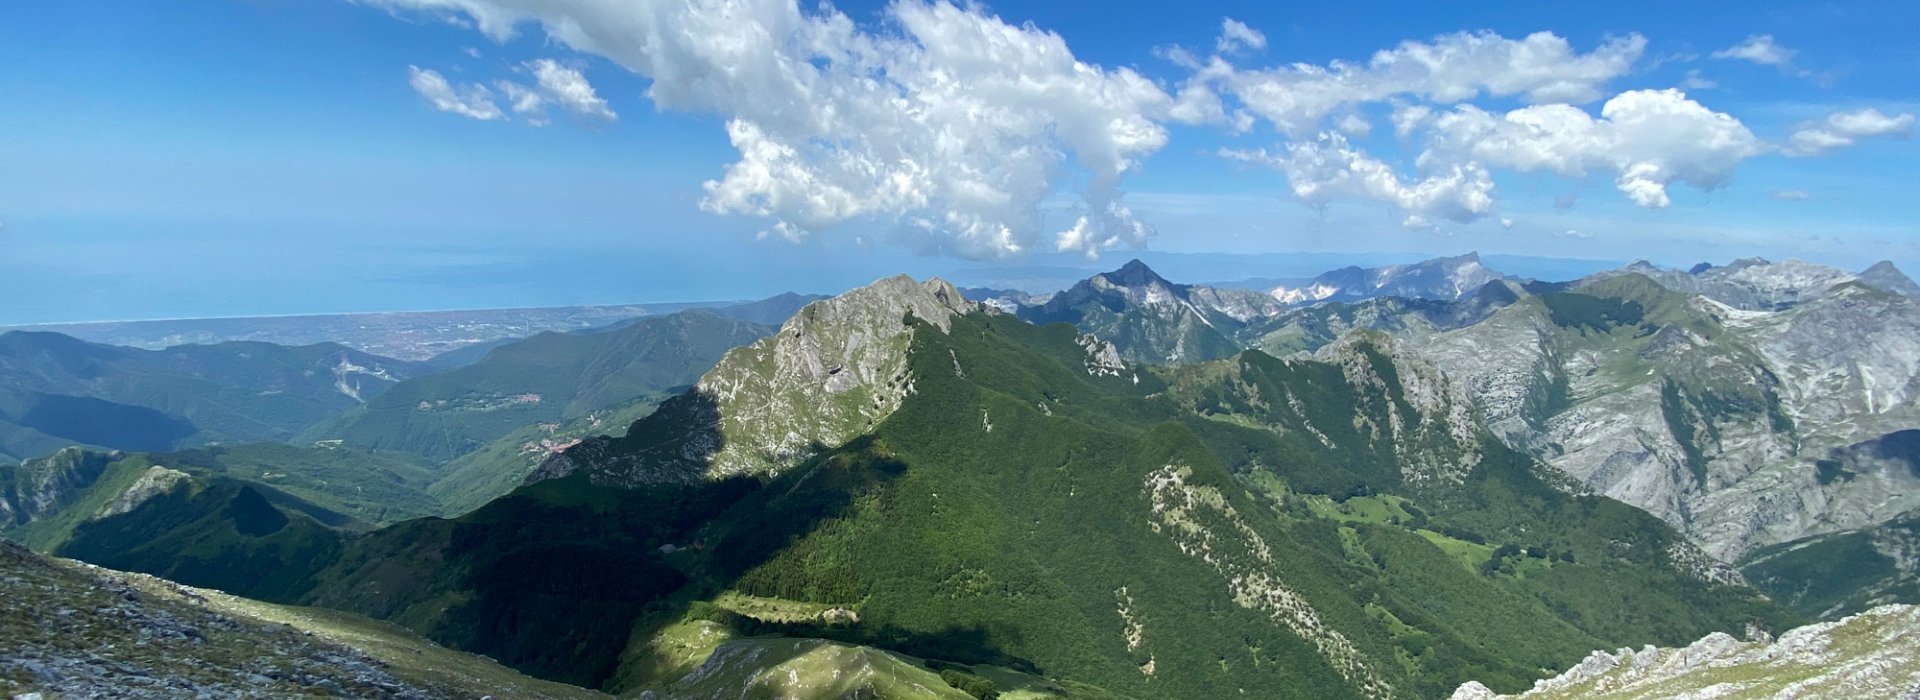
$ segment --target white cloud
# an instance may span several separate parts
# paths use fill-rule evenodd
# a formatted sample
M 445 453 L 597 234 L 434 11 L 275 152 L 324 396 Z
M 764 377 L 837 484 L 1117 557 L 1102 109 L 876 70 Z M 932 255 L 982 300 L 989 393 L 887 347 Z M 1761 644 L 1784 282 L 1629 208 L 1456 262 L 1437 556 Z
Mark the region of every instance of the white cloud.
M 1223 54 L 1233 53 L 1244 50 L 1261 50 L 1267 47 L 1267 40 L 1263 33 L 1229 17 L 1223 18 L 1221 33 L 1216 42 L 1216 51 Z
M 480 59 L 482 56 L 481 52 L 475 47 L 463 47 L 462 52 L 470 58 L 473 59 Z
M 1356 112 L 1345 114 L 1337 123 L 1337 128 L 1342 132 L 1350 136 L 1359 137 L 1366 137 L 1371 131 L 1371 123 L 1363 116 Z
M 428 101 L 435 109 L 485 121 L 504 119 L 505 115 L 498 107 L 491 92 L 485 86 L 471 85 L 456 89 L 438 72 L 409 65 L 409 82 L 413 89 Z
M 1396 136 L 1404 138 L 1410 136 L 1413 132 L 1431 121 L 1435 111 L 1428 106 L 1414 104 L 1396 103 L 1391 114 L 1391 118 Z
M 920 248 L 982 259 L 1018 255 L 1046 242 L 1084 252 L 1143 243 L 1152 231 L 1120 204 L 1119 184 L 1141 159 L 1164 146 L 1176 101 L 1153 82 L 1126 68 L 1110 69 L 1078 61 L 1058 34 L 1004 22 L 973 5 L 901 0 L 884 10 L 890 32 L 869 32 L 833 8 L 803 9 L 796 0 L 698 0 L 670 3 L 637 3 L 613 0 L 370 0 L 394 8 L 463 15 L 494 40 L 507 41 L 522 25 L 535 24 L 557 43 L 605 58 L 652 81 L 647 94 L 660 109 L 721 115 L 740 158 L 707 184 L 702 207 L 713 212 L 767 217 L 770 235 L 796 240 L 855 218 L 895 223 L 898 239 Z M 1039 229 L 1038 207 L 1050 194 L 1079 182 L 1081 220 L 1051 237 Z M 1225 118 L 1226 112 L 1209 113 L 1204 95 L 1192 92 L 1185 103 L 1190 117 Z
M 598 121 L 616 121 L 618 117 L 578 70 L 567 67 L 552 59 L 543 58 L 523 63 L 519 70 L 534 76 L 535 84 L 530 86 L 508 80 L 497 81 L 496 86 L 507 100 L 512 110 L 532 126 L 543 127 L 552 123 L 546 109 L 550 105 L 557 105 L 583 122 Z
M 1436 116 L 1396 115 L 1396 123 L 1428 123 L 1428 142 L 1414 163 L 1415 175 L 1404 178 L 1389 164 L 1352 147 L 1345 137 L 1331 131 L 1286 145 L 1279 151 L 1223 151 L 1222 156 L 1271 165 L 1284 173 L 1295 196 L 1311 204 L 1322 205 L 1338 196 L 1356 196 L 1384 202 L 1401 210 L 1409 227 L 1426 227 L 1437 218 L 1467 223 L 1495 212 L 1492 167 L 1528 172 L 1544 171 L 1576 179 L 1596 170 L 1614 173 L 1616 188 L 1637 204 L 1658 209 L 1672 204 L 1666 188 L 1677 182 L 1708 191 L 1724 185 L 1740 163 L 1769 149 L 1734 117 L 1712 111 L 1675 90 L 1625 92 L 1605 102 L 1597 117 L 1576 106 L 1561 104 L 1535 105 L 1498 114 L 1464 104 Z
M 1328 115 L 1348 106 L 1406 96 L 1449 105 L 1485 95 L 1520 98 L 1533 103 L 1584 103 L 1600 98 L 1604 84 L 1628 72 L 1645 50 L 1646 40 L 1637 34 L 1611 40 L 1585 55 L 1574 51 L 1565 39 L 1544 31 L 1514 41 L 1490 32 L 1444 34 L 1428 42 L 1404 42 L 1395 48 L 1378 52 L 1366 63 L 1335 62 L 1326 66 L 1299 64 L 1261 69 L 1242 69 L 1217 55 L 1197 70 L 1187 83 L 1210 84 L 1239 101 L 1248 111 L 1286 133 L 1300 135 L 1315 133 Z
M 1679 84 L 1678 87 L 1684 90 L 1707 90 L 1719 88 L 1718 83 L 1703 76 L 1699 69 L 1689 69 L 1685 76 Z
M 1750 36 L 1739 44 L 1713 53 L 1712 57 L 1718 59 L 1742 60 L 1764 65 L 1783 67 L 1789 65 L 1798 52 L 1779 45 L 1769 33 Z
M 1423 168 L 1420 177 L 1404 181 L 1388 164 L 1352 147 L 1344 136 L 1327 131 L 1314 140 L 1294 142 L 1280 152 L 1222 150 L 1223 157 L 1273 166 L 1284 173 L 1294 194 L 1305 203 L 1322 206 L 1341 196 L 1359 196 L 1391 204 L 1405 213 L 1404 225 L 1409 228 L 1430 228 L 1436 218 L 1465 223 L 1473 221 L 1494 211 L 1491 174 L 1477 163 L 1465 162 Z
M 541 127 L 549 125 L 551 121 L 545 109 L 546 100 L 538 91 L 518 83 L 503 80 L 496 84 L 507 99 L 513 111 L 524 119 L 532 126 Z
M 1676 90 L 1637 90 L 1619 94 L 1602 105 L 1599 118 L 1570 105 L 1535 105 L 1496 115 L 1465 104 L 1435 119 L 1433 141 L 1420 158 L 1421 163 L 1474 162 L 1526 172 L 1549 171 L 1568 177 L 1583 177 L 1591 170 L 1609 170 L 1616 174 L 1616 187 L 1639 206 L 1659 208 L 1671 205 L 1666 187 L 1678 181 L 1706 191 L 1725 185 L 1740 162 L 1765 152 L 1768 147 L 1732 116 L 1712 111 Z
M 1807 192 L 1803 190 L 1780 190 L 1771 192 L 1767 195 L 1774 199 L 1784 201 L 1804 201 L 1810 199 L 1811 195 Z
M 1855 145 L 1860 139 L 1879 137 L 1905 138 L 1911 135 L 1916 119 L 1912 112 L 1889 116 L 1876 109 L 1869 108 L 1848 112 L 1836 112 L 1819 122 L 1803 124 L 1790 135 L 1785 153 L 1794 156 L 1817 156 L 1839 148 Z
M 540 91 L 550 100 L 558 104 L 576 117 L 585 120 L 617 121 L 617 115 L 611 110 L 606 101 L 598 96 L 595 90 L 580 71 L 562 65 L 552 59 L 542 58 L 530 62 L 525 65 L 533 73 Z

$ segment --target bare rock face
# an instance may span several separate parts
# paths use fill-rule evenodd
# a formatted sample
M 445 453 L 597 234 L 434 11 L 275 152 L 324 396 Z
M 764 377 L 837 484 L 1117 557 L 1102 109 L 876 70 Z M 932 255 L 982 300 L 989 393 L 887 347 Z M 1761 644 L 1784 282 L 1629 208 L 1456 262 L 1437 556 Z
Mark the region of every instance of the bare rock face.
M 160 466 L 152 466 L 132 484 L 91 517 L 98 518 L 106 518 L 131 512 L 151 499 L 165 494 L 190 482 L 192 477 L 184 472 Z
M 1678 292 L 1703 296 L 1740 310 L 1779 310 L 1821 297 L 1834 287 L 1857 279 L 1854 275 L 1834 268 L 1792 259 L 1775 264 L 1760 258 L 1746 258 L 1721 266 L 1708 267 L 1695 272 L 1661 269 L 1641 261 L 1621 269 L 1595 274 L 1588 281 L 1630 274 L 1638 274 L 1652 278 L 1665 288 Z
M 1724 633 L 1714 633 L 1680 649 L 1643 648 L 1639 650 L 1596 651 L 1578 665 L 1553 678 L 1537 681 L 1532 689 L 1516 695 L 1499 695 L 1477 682 L 1465 683 L 1451 696 L 1452 700 L 1653 698 L 1830 698 L 1887 699 L 1920 697 L 1920 607 L 1891 604 L 1840 620 L 1797 628 L 1771 640 L 1763 634 L 1744 642 Z
M 1506 279 L 1505 275 L 1484 266 L 1475 252 L 1464 255 L 1427 260 L 1418 263 L 1370 268 L 1349 267 L 1327 272 L 1298 287 L 1282 286 L 1270 290 L 1269 296 L 1285 304 L 1302 304 L 1326 301 L 1351 301 L 1368 298 L 1391 296 L 1415 299 L 1453 300 L 1466 296 L 1490 282 Z
M 0 467 L 13 471 L 11 483 L 0 489 L 0 526 L 28 524 L 50 515 L 98 480 L 108 465 L 118 458 L 118 454 L 92 451 L 71 446 L 45 457 L 28 461 L 17 467 Z
M 1776 265 L 1749 261 L 1692 274 L 1650 269 L 1600 276 L 1572 292 L 1601 288 L 1631 304 L 1636 320 L 1611 327 L 1583 326 L 1536 296 L 1500 310 L 1479 324 L 1425 338 L 1416 348 L 1469 391 L 1492 429 L 1512 446 L 1532 452 L 1591 491 L 1643 508 L 1683 530 L 1713 557 L 1729 561 L 1757 548 L 1819 534 L 1871 526 L 1920 506 L 1920 472 L 1908 454 L 1872 446 L 1920 424 L 1920 303 L 1853 281 L 1847 273 L 1796 262 Z M 1687 295 L 1658 287 L 1679 275 Z
M 549 459 L 527 481 L 534 482 L 585 470 L 595 482 L 622 485 L 717 478 L 745 474 L 775 473 L 861 434 L 892 413 L 913 390 L 913 378 L 908 371 L 908 353 L 916 327 L 947 331 L 954 316 L 981 309 L 939 278 L 922 283 L 900 275 L 808 306 L 788 320 L 777 334 L 729 352 L 692 390 L 666 403 L 655 414 L 635 424 L 624 439 L 590 439 Z
M 1358 330 L 1321 349 L 1315 356 L 1319 360 L 1339 365 L 1349 384 L 1355 387 L 1357 396 L 1400 396 L 1413 410 L 1403 412 L 1395 401 L 1385 401 L 1385 425 L 1370 426 L 1375 434 L 1393 446 L 1405 479 L 1412 485 L 1459 484 L 1481 459 L 1473 402 L 1432 364 L 1410 352 L 1386 334 Z M 1382 359 L 1391 365 L 1391 381 L 1374 363 Z

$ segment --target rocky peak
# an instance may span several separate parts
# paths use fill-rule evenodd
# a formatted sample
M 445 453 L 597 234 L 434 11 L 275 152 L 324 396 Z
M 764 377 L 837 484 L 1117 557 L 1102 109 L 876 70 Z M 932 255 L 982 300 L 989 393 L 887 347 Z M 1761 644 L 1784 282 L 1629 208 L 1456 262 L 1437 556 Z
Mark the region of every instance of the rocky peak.
M 1505 279 L 1505 275 L 1485 267 L 1476 251 L 1461 255 L 1431 259 L 1415 263 L 1371 268 L 1348 267 L 1324 273 L 1302 287 L 1277 287 L 1270 292 L 1273 297 L 1287 303 L 1326 301 L 1349 301 L 1384 296 L 1426 299 L 1455 300 L 1474 292 L 1489 282 Z
M 775 335 L 731 351 L 688 392 L 667 402 L 653 415 L 634 424 L 624 439 L 591 439 L 550 458 L 527 481 L 537 481 L 585 470 L 598 483 L 629 485 L 666 481 L 686 481 L 740 474 L 776 473 L 860 434 L 891 414 L 914 389 L 908 369 L 908 352 L 917 322 L 946 332 L 954 316 L 981 309 L 945 280 L 920 282 L 904 275 L 883 279 L 841 295 L 809 304 L 787 321 Z
M 1143 262 L 1137 258 L 1131 260 L 1115 271 L 1097 275 L 1112 285 L 1124 287 L 1144 287 L 1154 285 L 1172 286 L 1169 282 L 1160 276 Z
M 1879 289 L 1910 297 L 1920 297 L 1920 286 L 1900 270 L 1891 261 L 1881 260 L 1863 271 L 1857 276 L 1860 280 Z

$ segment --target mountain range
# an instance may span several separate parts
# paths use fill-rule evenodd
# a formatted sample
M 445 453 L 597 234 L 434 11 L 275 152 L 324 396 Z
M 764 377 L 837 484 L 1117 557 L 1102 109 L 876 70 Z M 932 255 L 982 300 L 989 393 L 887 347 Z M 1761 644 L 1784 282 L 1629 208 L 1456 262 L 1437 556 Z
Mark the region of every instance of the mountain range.
M 893 277 L 832 298 L 773 301 L 755 322 L 694 311 L 502 344 L 459 368 L 393 382 L 302 430 L 296 445 L 126 446 L 119 452 L 71 448 L 0 470 L 0 532 L 46 552 L 280 604 L 364 615 L 539 678 L 634 697 L 1218 697 L 1221 693 L 1310 698 L 1568 696 L 1599 684 L 1697 688 L 1699 658 L 1746 669 L 1787 641 L 1893 635 L 1910 615 L 1882 605 L 1920 598 L 1912 564 L 1920 466 L 1920 308 L 1890 264 L 1855 274 L 1805 263 L 1750 260 L 1681 272 L 1640 264 L 1560 284 L 1507 278 L 1468 257 L 1325 275 L 1322 298 L 1172 283 L 1137 261 L 1041 298 Z M 1799 662 L 1825 679 L 1871 654 L 1866 648 Z M 1870 610 L 1845 624 L 1774 633 Z
M 18 460 L 74 445 L 133 450 L 165 450 L 209 442 L 284 441 L 337 413 L 379 395 L 415 373 L 414 365 L 329 344 L 292 347 L 253 342 L 188 345 L 152 351 L 90 343 L 55 333 L 17 332 L 0 333 L 0 456 Z

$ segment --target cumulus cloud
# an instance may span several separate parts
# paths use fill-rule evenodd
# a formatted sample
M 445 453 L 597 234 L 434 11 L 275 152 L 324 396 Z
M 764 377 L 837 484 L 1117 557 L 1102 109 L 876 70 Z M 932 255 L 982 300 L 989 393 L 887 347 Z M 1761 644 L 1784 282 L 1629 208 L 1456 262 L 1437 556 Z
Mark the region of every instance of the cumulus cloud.
M 1412 179 L 1402 179 L 1390 165 L 1351 146 L 1343 135 L 1326 131 L 1313 140 L 1293 142 L 1280 152 L 1232 150 L 1221 151 L 1222 157 L 1271 166 L 1284 173 L 1294 194 L 1306 203 L 1323 206 L 1340 196 L 1357 196 L 1388 203 L 1404 212 L 1403 226 L 1420 229 L 1432 227 L 1436 219 L 1467 223 L 1494 211 L 1493 184 L 1489 171 L 1474 162 L 1432 164 Z
M 1267 40 L 1263 33 L 1229 17 L 1223 18 L 1221 33 L 1216 42 L 1216 50 L 1220 53 L 1234 53 L 1245 49 L 1260 50 L 1266 48 Z
M 1438 162 L 1465 160 L 1522 171 L 1548 171 L 1569 177 L 1583 177 L 1591 170 L 1613 171 L 1619 191 L 1643 207 L 1664 208 L 1671 203 L 1666 187 L 1678 181 L 1706 191 L 1725 185 L 1740 162 L 1767 151 L 1766 145 L 1733 116 L 1712 111 L 1676 90 L 1629 90 L 1605 102 L 1598 118 L 1572 105 L 1534 105 L 1498 115 L 1465 104 L 1435 119 L 1433 142 L 1420 160 Z
M 1822 121 L 1800 125 L 1790 136 L 1785 151 L 1788 156 L 1818 156 L 1833 150 L 1854 145 L 1861 139 L 1879 137 L 1905 138 L 1911 135 L 1916 119 L 1912 112 L 1889 116 L 1876 109 L 1869 108 L 1848 112 L 1835 112 Z
M 1380 51 L 1363 64 L 1338 61 L 1325 65 L 1298 64 L 1260 69 L 1242 69 L 1218 54 L 1196 69 L 1188 84 L 1206 84 L 1237 99 L 1247 111 L 1287 134 L 1311 135 L 1327 116 L 1349 106 L 1407 96 L 1444 104 L 1460 103 L 1484 95 L 1521 98 L 1531 103 L 1585 103 L 1601 98 L 1604 84 L 1628 72 L 1645 50 L 1646 40 L 1638 34 L 1612 39 L 1589 53 L 1577 53 L 1565 39 L 1545 31 L 1515 40 L 1490 32 L 1446 34 L 1427 42 L 1405 42 L 1392 49 Z
M 1764 65 L 1783 67 L 1789 65 L 1797 54 L 1797 51 L 1780 46 L 1771 34 L 1759 34 L 1750 36 L 1739 44 L 1713 53 L 1712 58 L 1727 60 L 1742 60 Z
M 436 109 L 483 121 L 504 119 L 505 115 L 496 104 L 493 94 L 485 86 L 473 85 L 456 88 L 437 71 L 409 65 L 409 82 L 412 88 Z
M 598 96 L 595 90 L 580 71 L 563 65 L 552 59 L 543 59 L 527 62 L 526 67 L 532 72 L 541 93 L 576 117 L 585 120 L 597 120 L 612 121 L 617 120 L 617 115 L 611 110 L 606 101 Z
M 720 115 L 739 158 L 706 185 L 702 208 L 715 212 L 766 217 L 769 236 L 797 240 L 852 219 L 876 219 L 894 224 L 896 237 L 920 248 L 982 259 L 1017 255 L 1047 244 L 1086 253 L 1143 243 L 1153 232 L 1120 202 L 1121 179 L 1168 140 L 1162 121 L 1175 117 L 1176 99 L 1129 68 L 1109 69 L 1077 60 L 1059 35 L 1032 27 L 1011 25 L 973 5 L 905 0 L 887 6 L 887 32 L 869 31 L 833 8 L 804 9 L 794 0 L 695 0 L 673 3 L 636 3 L 613 0 L 370 0 L 385 7 L 459 15 L 499 42 L 535 26 L 557 43 L 605 58 L 652 81 L 647 95 L 662 109 Z M 1079 183 L 1079 216 L 1070 226 L 1050 234 L 1039 229 L 1038 206 L 1067 183 Z M 1210 112 L 1205 93 L 1191 92 L 1179 104 L 1193 118 L 1228 118 Z M 542 81 L 542 92 L 557 105 L 563 93 Z
M 500 81 L 497 86 L 508 101 L 512 110 L 532 126 L 540 127 L 547 126 L 551 121 L 546 111 L 546 99 L 540 92 L 521 84 L 510 81 Z

